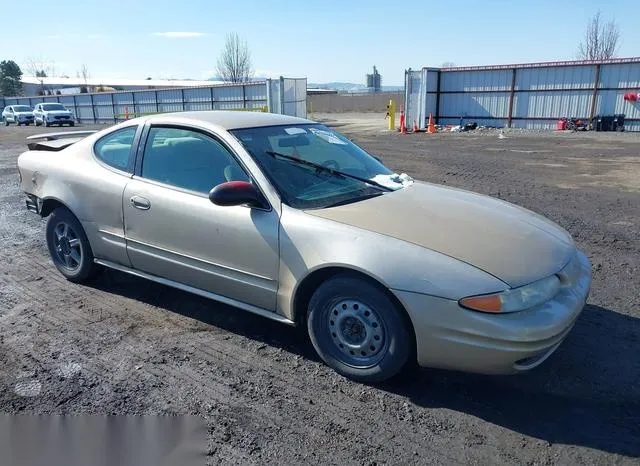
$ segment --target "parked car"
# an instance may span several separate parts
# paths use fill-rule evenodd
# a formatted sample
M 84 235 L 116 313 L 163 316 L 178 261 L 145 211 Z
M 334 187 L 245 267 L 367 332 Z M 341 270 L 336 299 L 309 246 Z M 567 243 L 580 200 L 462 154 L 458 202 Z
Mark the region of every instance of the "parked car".
M 337 131 L 307 119 L 257 112 L 201 111 L 152 115 L 129 120 L 96 132 L 76 131 L 28 137 L 29 149 L 18 157 L 21 188 L 26 194 L 26 207 L 47 220 L 46 239 L 53 264 L 71 282 L 86 282 L 106 267 L 191 292 L 287 324 L 306 327 L 312 343 L 322 360 L 340 374 L 367 383 L 389 379 L 404 369 L 417 365 L 491 374 L 516 373 L 533 369 L 550 356 L 568 335 L 587 300 L 591 282 L 591 263 L 565 230 L 540 215 L 498 199 L 414 179 L 395 172 Z
M 56 125 L 61 126 L 65 124 L 73 127 L 75 124 L 73 113 L 62 104 L 58 103 L 39 103 L 34 108 L 33 112 L 35 119 L 35 124 L 38 126 L 43 125 L 47 126 Z
M 22 124 L 29 125 L 33 123 L 34 119 L 33 111 L 29 106 L 23 105 L 11 105 L 5 107 L 2 113 L 2 121 L 5 126 L 8 126 L 11 122 L 18 126 Z

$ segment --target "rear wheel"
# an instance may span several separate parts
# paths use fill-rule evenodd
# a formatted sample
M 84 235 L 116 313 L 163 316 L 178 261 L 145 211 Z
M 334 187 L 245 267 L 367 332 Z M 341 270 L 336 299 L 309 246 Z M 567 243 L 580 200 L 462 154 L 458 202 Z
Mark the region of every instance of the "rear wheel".
M 50 216 L 47 223 L 46 234 L 47 243 L 50 255 L 55 266 L 67 279 L 73 282 L 82 282 L 96 275 L 100 268 L 94 261 L 92 250 L 83 228 L 75 216 L 66 207 L 57 207 Z
M 9 126 L 9 122 L 7 121 L 6 117 L 3 117 L 2 120 L 5 126 Z
M 307 318 L 307 325 L 312 344 L 323 361 L 337 372 L 351 379 L 366 383 L 380 382 L 391 378 L 400 373 L 410 360 L 413 337 L 408 320 L 401 309 L 393 302 L 384 290 L 366 280 L 342 273 L 320 285 L 310 300 Z

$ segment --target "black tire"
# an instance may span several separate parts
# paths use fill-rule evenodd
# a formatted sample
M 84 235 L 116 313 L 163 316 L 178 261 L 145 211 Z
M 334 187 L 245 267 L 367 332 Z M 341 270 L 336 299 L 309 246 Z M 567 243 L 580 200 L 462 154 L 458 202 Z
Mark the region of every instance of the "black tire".
M 46 127 L 50 127 L 51 125 L 51 123 L 45 119 L 43 117 L 43 123 L 45 126 Z
M 57 207 L 48 218 L 46 229 L 46 240 L 52 261 L 61 274 L 70 281 L 77 283 L 84 282 L 94 277 L 101 269 L 99 265 L 95 263 L 91 247 L 82 226 L 75 216 L 66 207 Z M 66 242 L 58 238 L 60 231 L 66 231 Z M 72 246 L 70 242 L 76 239 L 79 241 Z M 76 254 L 71 253 L 65 254 L 75 249 Z M 63 230 L 65 224 L 68 230 Z
M 381 287 L 360 278 L 347 274 L 341 274 L 328 280 L 319 286 L 310 300 L 307 317 L 307 329 L 314 348 L 323 361 L 338 373 L 350 379 L 364 383 L 376 383 L 388 380 L 401 373 L 409 364 L 414 344 L 409 319 Z
M 9 123 L 5 117 L 3 117 L 2 120 L 5 126 L 9 126 Z
M 76 126 L 75 125 L 75 122 L 70 122 L 69 126 L 72 127 Z

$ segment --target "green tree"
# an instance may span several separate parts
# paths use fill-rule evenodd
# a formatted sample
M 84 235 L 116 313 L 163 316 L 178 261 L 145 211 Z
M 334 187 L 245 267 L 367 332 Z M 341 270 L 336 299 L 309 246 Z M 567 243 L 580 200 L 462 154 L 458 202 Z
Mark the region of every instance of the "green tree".
M 5 60 L 0 63 L 0 95 L 7 96 L 13 96 L 20 95 L 22 91 L 22 84 L 21 82 L 22 72 L 19 66 L 13 60 Z

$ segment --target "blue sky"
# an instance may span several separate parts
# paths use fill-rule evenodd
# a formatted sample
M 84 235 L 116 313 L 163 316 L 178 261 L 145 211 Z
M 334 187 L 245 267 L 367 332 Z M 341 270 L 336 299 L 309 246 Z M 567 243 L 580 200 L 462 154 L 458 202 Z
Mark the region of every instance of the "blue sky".
M 257 75 L 307 77 L 310 82 L 348 81 L 362 84 L 375 63 L 383 77 L 383 85 L 402 85 L 405 67 L 440 66 L 445 60 L 460 65 L 473 65 L 573 59 L 590 16 L 600 8 L 605 19 L 614 18 L 619 24 L 622 38 L 619 56 L 640 56 L 640 32 L 637 3 L 626 0 L 533 1 L 515 0 L 458 1 L 454 2 L 353 0 L 298 1 L 140 0 L 67 1 L 29 0 L 3 2 L 3 41 L 0 47 L 0 59 L 12 59 L 25 68 L 29 61 L 54 64 L 55 73 L 74 76 L 85 62 L 92 77 L 152 78 L 208 78 L 215 74 L 215 65 L 227 32 L 236 32 L 248 41 Z

